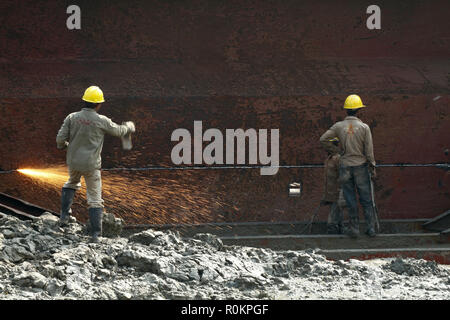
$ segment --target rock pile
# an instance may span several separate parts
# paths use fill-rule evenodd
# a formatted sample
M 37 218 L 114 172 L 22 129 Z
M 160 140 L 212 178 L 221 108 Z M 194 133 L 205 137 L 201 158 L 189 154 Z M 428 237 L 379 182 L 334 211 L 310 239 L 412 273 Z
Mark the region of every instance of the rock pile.
M 450 299 L 450 272 L 447 267 L 419 260 L 408 259 L 365 261 L 329 261 L 313 251 L 274 251 L 266 249 L 222 245 L 221 240 L 210 234 L 197 234 L 193 239 L 183 239 L 176 233 L 147 230 L 128 237 L 102 238 L 100 243 L 88 243 L 85 227 L 72 219 L 67 227 L 63 229 L 58 226 L 56 216 L 46 215 L 32 221 L 21 221 L 13 217 L 0 214 L 0 299 L 406 299 Z

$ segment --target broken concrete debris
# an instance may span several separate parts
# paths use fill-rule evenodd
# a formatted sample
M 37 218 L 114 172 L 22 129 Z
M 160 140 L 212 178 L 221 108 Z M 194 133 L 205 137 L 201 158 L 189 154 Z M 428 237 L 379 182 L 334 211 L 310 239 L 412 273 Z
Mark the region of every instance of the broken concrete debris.
M 226 246 L 212 234 L 197 234 L 193 239 L 182 239 L 178 233 L 157 231 L 149 229 L 125 238 L 117 235 L 122 222 L 112 217 L 104 219 L 118 225 L 110 227 L 116 232 L 114 238 L 102 237 L 100 243 L 90 243 L 84 226 L 72 218 L 64 229 L 60 228 L 55 217 L 48 213 L 32 221 L 22 221 L 8 215 L 0 214 L 0 299 L 228 299 L 450 299 L 450 269 L 446 266 L 417 259 L 380 259 L 369 261 L 330 261 L 313 250 L 299 251 L 274 251 L 269 249 L 233 246 Z

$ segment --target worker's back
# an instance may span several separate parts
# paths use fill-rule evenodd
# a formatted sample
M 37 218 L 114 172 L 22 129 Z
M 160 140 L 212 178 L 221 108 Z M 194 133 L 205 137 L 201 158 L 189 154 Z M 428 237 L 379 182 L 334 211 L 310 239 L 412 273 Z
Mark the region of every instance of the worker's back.
M 368 162 L 375 166 L 375 161 L 374 159 L 372 138 L 369 126 L 361 121 L 360 119 L 354 116 L 348 116 L 342 121 L 336 123 L 322 136 L 321 141 L 334 136 L 338 137 L 340 141 L 342 150 L 342 155 L 340 159 L 342 166 L 358 166 Z
M 99 114 L 93 109 L 84 107 L 81 111 L 73 113 L 67 116 L 57 136 L 57 143 L 69 142 L 67 153 L 67 163 L 70 169 L 85 172 L 92 170 L 101 168 L 101 153 L 103 145 L 105 133 L 117 136 L 124 136 L 130 130 L 124 125 L 117 125 L 105 116 Z

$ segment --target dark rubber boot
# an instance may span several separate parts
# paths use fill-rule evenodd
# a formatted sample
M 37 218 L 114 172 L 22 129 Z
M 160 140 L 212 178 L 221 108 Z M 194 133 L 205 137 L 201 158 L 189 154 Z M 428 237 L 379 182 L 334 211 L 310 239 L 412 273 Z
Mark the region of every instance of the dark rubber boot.
M 338 234 L 343 234 L 345 229 L 345 228 L 342 222 L 339 224 L 338 225 Z
M 75 193 L 76 190 L 69 188 L 62 188 L 61 199 L 61 210 L 59 222 L 60 226 L 63 226 L 67 224 L 69 220 L 70 214 L 72 213 L 71 206 L 72 205 Z
M 89 208 L 90 231 L 91 233 L 91 242 L 96 243 L 99 241 L 99 237 L 101 237 L 102 233 L 102 220 L 103 208 Z
M 349 209 L 349 227 L 346 234 L 352 238 L 356 238 L 358 237 L 360 233 L 359 228 L 359 219 L 357 210 L 353 210 Z
M 350 219 L 349 227 L 347 231 L 347 235 L 351 237 L 352 238 L 357 238 L 360 234 L 359 228 L 356 226 L 359 225 L 359 221 L 357 219 L 353 219 L 356 221 L 351 221 Z
M 335 224 L 327 224 L 327 234 L 338 234 L 340 233 L 339 228 L 339 226 Z
M 365 221 L 367 225 L 366 233 L 369 237 L 373 237 L 376 236 L 375 227 L 375 222 L 374 211 L 373 207 L 366 207 L 368 208 L 364 208 L 364 211 Z

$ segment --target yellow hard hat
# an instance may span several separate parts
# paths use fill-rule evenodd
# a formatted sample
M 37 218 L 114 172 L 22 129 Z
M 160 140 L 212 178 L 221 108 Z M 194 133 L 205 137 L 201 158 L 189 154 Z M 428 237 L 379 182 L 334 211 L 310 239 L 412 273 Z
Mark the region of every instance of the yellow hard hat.
M 99 87 L 95 86 L 90 86 L 90 87 L 86 89 L 82 98 L 83 101 L 94 103 L 102 103 L 105 101 L 104 98 L 102 90 Z
M 364 107 L 366 107 L 367 106 L 363 105 L 361 98 L 357 95 L 353 94 L 347 97 L 344 104 L 344 109 L 356 109 Z

